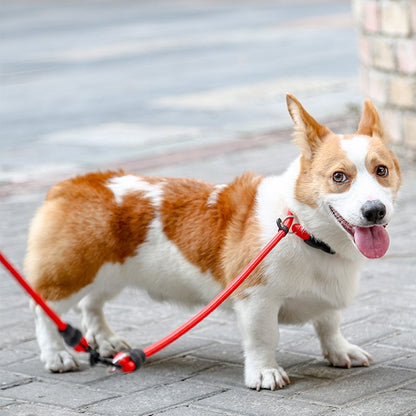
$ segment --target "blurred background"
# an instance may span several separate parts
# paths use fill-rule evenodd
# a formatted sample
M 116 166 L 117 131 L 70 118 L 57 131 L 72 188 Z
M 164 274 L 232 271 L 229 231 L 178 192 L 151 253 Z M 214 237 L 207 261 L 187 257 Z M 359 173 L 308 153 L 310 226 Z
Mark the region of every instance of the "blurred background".
M 358 34 L 354 28 L 351 2 L 347 0 L 245 1 L 198 0 L 194 1 L 96 1 L 3 0 L 0 9 L 0 61 L 1 65 L 0 122 L 0 186 L 4 192 L 40 181 L 53 183 L 60 178 L 90 169 L 120 167 L 142 171 L 154 167 L 157 174 L 189 175 L 193 172 L 165 169 L 172 162 L 178 163 L 184 158 L 222 158 L 236 148 L 262 145 L 252 141 L 256 136 L 290 128 L 291 122 L 286 109 L 285 93 L 290 92 L 299 98 L 308 110 L 321 122 L 342 121 L 355 116 L 363 98 L 359 85 Z M 205 175 L 208 180 L 227 180 L 226 175 Z M 248 162 L 247 168 L 256 168 Z

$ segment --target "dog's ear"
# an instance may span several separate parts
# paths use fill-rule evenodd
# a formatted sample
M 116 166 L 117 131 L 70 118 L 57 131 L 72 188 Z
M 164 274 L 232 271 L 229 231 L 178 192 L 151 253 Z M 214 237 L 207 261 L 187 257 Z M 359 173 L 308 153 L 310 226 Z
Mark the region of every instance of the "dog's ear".
M 325 137 L 332 132 L 325 126 L 321 125 L 309 114 L 306 111 L 295 97 L 287 93 L 286 98 L 288 110 L 293 121 L 294 121 L 295 127 L 294 139 L 295 143 L 301 147 L 303 156 L 309 159 L 311 159 L 316 150 L 320 145 Z
M 365 99 L 364 106 L 357 132 L 357 134 L 372 136 L 377 136 L 382 139 L 384 139 L 383 130 L 378 113 L 370 99 Z

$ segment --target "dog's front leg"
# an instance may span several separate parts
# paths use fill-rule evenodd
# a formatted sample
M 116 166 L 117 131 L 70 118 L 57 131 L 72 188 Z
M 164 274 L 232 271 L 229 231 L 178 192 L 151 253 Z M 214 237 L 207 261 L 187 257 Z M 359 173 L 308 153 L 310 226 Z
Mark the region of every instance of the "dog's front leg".
M 290 383 L 289 378 L 286 373 L 276 362 L 275 353 L 279 339 L 278 322 L 277 318 L 279 305 L 273 303 L 272 300 L 257 296 L 253 292 L 249 297 L 235 301 L 235 307 L 243 339 L 243 343 L 245 358 L 245 384 L 250 388 L 260 390 L 261 388 L 274 390 L 277 388 L 281 388 Z
M 320 340 L 323 355 L 333 366 L 340 367 L 349 368 L 352 366 L 369 366 L 369 362 L 373 360 L 370 354 L 356 345 L 350 343 L 341 335 L 340 328 L 341 313 L 337 310 L 327 312 L 314 321 L 315 329 Z

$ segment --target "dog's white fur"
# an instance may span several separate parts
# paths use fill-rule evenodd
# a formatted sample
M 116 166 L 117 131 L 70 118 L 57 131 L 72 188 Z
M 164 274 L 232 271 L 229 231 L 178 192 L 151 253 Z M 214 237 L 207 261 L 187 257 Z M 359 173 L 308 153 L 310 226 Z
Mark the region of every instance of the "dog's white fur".
M 369 365 L 370 355 L 359 347 L 348 342 L 340 333 L 340 310 L 350 304 L 358 288 L 359 274 L 364 258 L 357 249 L 352 238 L 341 226 L 330 211 L 330 205 L 347 221 L 355 226 L 368 226 L 360 211 L 366 201 L 379 200 L 386 206 L 385 225 L 390 220 L 400 179 L 398 164 L 388 161 L 391 172 L 395 169 L 397 178 L 388 185 L 382 185 L 368 167 L 367 155 L 373 143 L 373 136 L 380 135 L 378 119 L 374 120 L 367 114 L 371 121 L 362 121 L 358 134 L 350 137 L 337 136 L 343 153 L 356 169 L 356 174 L 346 192 L 317 192 L 310 204 L 300 200 L 297 191 L 302 164 L 314 157 L 316 144 L 303 143 L 302 156 L 293 162 L 282 176 L 261 178 L 257 188 L 253 213 L 258 231 L 257 241 L 262 245 L 266 244 L 276 232 L 274 225 L 276 218 L 285 216 L 289 208 L 295 215 L 295 220 L 316 237 L 328 244 L 337 254 L 331 255 L 306 245 L 299 237 L 287 236 L 262 263 L 262 281 L 250 284 L 232 301 L 241 329 L 245 355 L 245 383 L 250 388 L 276 389 L 290 383 L 287 374 L 276 362 L 275 353 L 279 338 L 278 324 L 299 324 L 313 322 L 325 356 L 334 366 Z M 202 272 L 200 267 L 192 263 L 176 244 L 165 235 L 161 217 L 159 213 L 168 181 L 163 180 L 155 184 L 137 176 L 117 174 L 105 183 L 119 206 L 130 194 L 139 193 L 150 202 L 156 214 L 149 224 L 145 241 L 141 243 L 136 253 L 121 262 L 104 262 L 92 282 L 63 298 L 49 303 L 60 314 L 77 305 L 82 313 L 82 321 L 87 340 L 99 346 L 100 355 L 110 356 L 129 345 L 119 337 L 107 326 L 102 310 L 103 304 L 126 286 L 137 286 L 144 289 L 155 299 L 172 301 L 188 305 L 207 303 L 225 286 L 208 270 Z M 38 306 L 33 305 L 36 319 L 36 329 L 42 360 L 48 370 L 61 372 L 76 369 L 78 362 L 68 351 L 56 330 Z M 25 266 L 29 279 L 38 284 L 43 258 L 38 242 L 45 230 L 46 213 L 42 210 L 34 219 L 30 233 L 28 253 Z M 307 141 L 324 140 L 317 132 L 320 127 L 303 109 L 294 97 L 288 96 L 288 106 L 298 130 L 297 136 L 304 135 Z M 212 187 L 206 201 L 207 208 L 215 207 L 227 186 L 219 185 Z M 306 130 L 312 126 L 313 133 Z

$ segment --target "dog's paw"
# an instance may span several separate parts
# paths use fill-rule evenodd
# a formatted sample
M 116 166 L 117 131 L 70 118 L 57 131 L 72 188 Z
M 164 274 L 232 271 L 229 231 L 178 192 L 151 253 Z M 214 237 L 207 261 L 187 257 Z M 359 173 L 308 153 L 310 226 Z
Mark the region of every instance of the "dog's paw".
M 122 350 L 126 349 L 130 349 L 131 347 L 127 342 L 115 335 L 108 338 L 99 340 L 97 343 L 98 345 L 98 351 L 101 356 L 107 358 L 113 357 L 116 354 Z
M 42 353 L 41 360 L 45 364 L 45 369 L 51 372 L 60 373 L 77 370 L 79 368 L 79 364 L 75 357 L 67 351 L 63 350 L 64 351 L 51 351 L 47 353 Z
M 290 384 L 290 380 L 284 369 L 278 366 L 271 368 L 266 368 L 255 370 L 247 370 L 245 380 L 247 387 L 252 389 L 256 389 L 258 391 L 262 389 L 276 390 L 278 388 L 282 388 L 289 384 Z
M 369 366 L 369 364 L 373 359 L 370 354 L 361 348 L 356 345 L 349 343 L 345 341 L 341 347 L 329 349 L 323 352 L 324 356 L 332 365 L 336 367 L 349 368 L 357 366 Z

